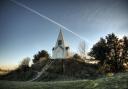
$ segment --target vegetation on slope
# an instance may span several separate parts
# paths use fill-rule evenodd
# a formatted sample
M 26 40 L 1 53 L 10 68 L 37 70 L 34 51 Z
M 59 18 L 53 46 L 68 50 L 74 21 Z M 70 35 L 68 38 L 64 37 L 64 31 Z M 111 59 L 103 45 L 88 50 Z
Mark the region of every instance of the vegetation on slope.
M 64 81 L 48 82 L 25 82 L 9 81 L 0 81 L 0 89 L 128 89 L 128 73 L 121 73 L 114 75 L 115 76 L 101 78 L 94 80 L 84 80 L 68 81 Z
M 108 34 L 105 38 L 102 38 L 94 45 L 89 53 L 90 56 L 95 58 L 96 59 L 100 61 L 99 63 L 100 65 L 100 71 L 104 73 L 108 73 L 111 72 L 116 73 L 126 71 L 126 67 L 128 66 L 128 37 L 125 36 L 121 39 L 119 39 L 113 32 L 112 34 Z
M 26 81 L 30 80 L 37 75 L 37 72 L 35 71 L 41 71 L 41 68 L 43 68 L 44 64 L 48 62 L 49 61 L 54 61 L 54 63 L 42 74 L 44 75 L 41 75 L 37 81 L 49 81 L 64 80 L 68 80 L 85 79 L 94 79 L 98 77 L 99 76 L 99 72 L 97 71 L 98 69 L 98 65 L 94 64 L 90 64 L 82 62 L 75 60 L 67 60 L 63 59 L 59 60 L 49 59 L 51 60 L 44 60 L 44 62 L 38 63 L 33 64 L 32 67 L 29 67 L 25 65 L 21 65 L 23 66 L 18 68 L 18 69 L 11 72 L 6 75 L 1 76 L 0 79 L 5 80 L 22 81 Z

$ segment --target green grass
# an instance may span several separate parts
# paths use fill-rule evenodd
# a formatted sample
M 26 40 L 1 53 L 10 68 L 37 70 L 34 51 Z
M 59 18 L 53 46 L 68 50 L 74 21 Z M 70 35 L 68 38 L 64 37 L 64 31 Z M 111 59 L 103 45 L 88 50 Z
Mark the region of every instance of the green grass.
M 0 89 L 128 89 L 128 73 L 119 73 L 121 74 L 117 74 L 114 76 L 101 78 L 94 80 L 83 80 L 67 81 L 62 81 L 46 82 L 26 82 L 10 81 L 0 81 Z

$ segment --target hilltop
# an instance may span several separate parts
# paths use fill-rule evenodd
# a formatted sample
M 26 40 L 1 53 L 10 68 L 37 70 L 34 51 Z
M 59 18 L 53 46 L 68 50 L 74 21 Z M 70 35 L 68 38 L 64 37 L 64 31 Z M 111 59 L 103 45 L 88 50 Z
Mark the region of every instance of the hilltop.
M 71 59 L 73 60 L 67 59 L 68 60 L 63 59 L 59 60 L 49 59 L 48 60 L 44 60 L 41 62 L 35 63 L 29 68 L 25 68 L 17 69 L 9 73 L 8 74 L 1 77 L 2 80 L 6 80 L 21 81 L 26 81 L 30 80 L 36 76 L 38 71 L 39 73 L 43 67 L 44 68 L 45 65 L 49 62 L 53 61 L 53 62 L 49 67 L 36 81 L 46 81 L 67 80 L 85 79 L 95 79 L 99 77 L 100 75 L 100 73 L 98 71 L 98 65 L 96 64 L 91 64 Z

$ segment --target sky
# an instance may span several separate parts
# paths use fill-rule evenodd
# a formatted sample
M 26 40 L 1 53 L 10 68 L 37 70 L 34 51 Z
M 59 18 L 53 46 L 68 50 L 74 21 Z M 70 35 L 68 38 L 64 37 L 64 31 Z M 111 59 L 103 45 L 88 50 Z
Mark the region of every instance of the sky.
M 73 32 L 77 34 L 86 42 L 86 45 L 87 53 L 93 45 L 101 38 L 99 37 L 104 37 L 108 34 L 114 32 L 117 36 L 121 37 L 125 35 L 128 36 L 128 1 L 126 0 L 15 0 L 42 14 L 48 17 L 67 28 Z M 22 59 L 26 57 L 30 57 L 32 59 L 34 54 L 41 50 L 47 50 L 51 56 L 52 54 L 52 49 L 55 44 L 60 28 L 59 26 L 49 21 L 30 11 L 18 5 L 10 0 L 0 0 L 0 66 L 2 66 L 6 65 L 6 66 L 19 64 Z M 70 47 L 70 48 L 73 52 L 77 52 L 79 43 L 81 40 L 80 38 L 70 32 L 63 29 L 64 38 Z

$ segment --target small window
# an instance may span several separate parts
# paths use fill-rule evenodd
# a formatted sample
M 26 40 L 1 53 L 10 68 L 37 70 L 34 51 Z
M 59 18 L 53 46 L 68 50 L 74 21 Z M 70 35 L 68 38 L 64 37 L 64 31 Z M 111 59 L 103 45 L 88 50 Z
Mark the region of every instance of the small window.
M 62 45 L 62 40 L 58 40 L 58 45 Z
M 54 50 L 54 49 L 55 48 L 51 49 Z
M 70 47 L 66 47 L 66 50 L 70 49 L 68 48 Z

